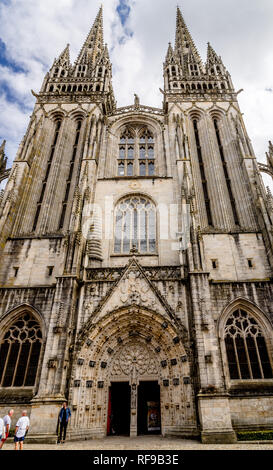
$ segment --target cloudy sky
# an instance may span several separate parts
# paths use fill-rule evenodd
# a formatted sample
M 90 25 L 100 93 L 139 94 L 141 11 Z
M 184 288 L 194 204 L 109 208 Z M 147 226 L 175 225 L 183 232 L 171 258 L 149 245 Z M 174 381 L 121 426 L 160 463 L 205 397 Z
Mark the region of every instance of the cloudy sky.
M 39 91 L 43 78 L 57 55 L 70 43 L 72 61 L 74 61 L 91 27 L 99 8 L 102 2 L 104 9 L 104 38 L 108 45 L 113 66 L 113 84 L 118 106 L 122 106 L 133 103 L 133 94 L 138 93 L 142 104 L 160 107 L 162 103 L 162 97 L 158 87 L 163 87 L 162 66 L 169 42 L 174 43 L 175 34 L 176 6 L 179 5 L 203 60 L 206 61 L 206 50 L 208 41 L 221 56 L 232 77 L 236 90 L 243 88 L 244 92 L 239 95 L 239 102 L 246 121 L 247 129 L 259 161 L 265 161 L 265 153 L 268 147 L 268 140 L 273 139 L 273 0 L 267 0 L 167 0 L 0 0 L 0 140 L 7 139 L 6 152 L 11 163 L 14 158 L 19 144 L 25 132 L 35 100 L 29 90 Z M 270 183 L 270 177 L 265 177 L 266 184 Z

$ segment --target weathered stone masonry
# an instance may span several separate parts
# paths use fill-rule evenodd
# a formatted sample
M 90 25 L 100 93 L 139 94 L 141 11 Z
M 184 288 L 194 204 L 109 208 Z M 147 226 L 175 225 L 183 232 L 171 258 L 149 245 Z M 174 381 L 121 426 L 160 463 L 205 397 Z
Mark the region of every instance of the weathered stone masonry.
M 245 127 L 231 76 L 209 43 L 207 61 L 203 64 L 179 9 L 177 15 L 175 48 L 169 45 L 164 65 L 164 99 L 162 109 L 142 105 L 136 94 L 134 104 L 121 108 L 116 106 L 111 80 L 112 72 L 108 50 L 103 41 L 102 9 L 101 8 L 74 65 L 70 63 L 69 45 L 52 65 L 38 94 L 28 129 L 19 148 L 10 173 L 5 168 L 4 143 L 1 147 L 2 176 L 9 178 L 0 202 L 0 408 L 2 415 L 11 405 L 18 416 L 22 407 L 28 409 L 31 421 L 29 440 L 54 441 L 57 414 L 63 400 L 68 399 L 72 412 L 69 439 L 102 437 L 113 432 L 124 432 L 113 390 L 129 390 L 128 409 L 122 410 L 128 418 L 125 431 L 132 436 L 157 429 L 162 435 L 201 436 L 202 442 L 235 442 L 237 430 L 273 429 L 273 314 L 272 310 L 273 214 L 272 196 L 264 187 L 260 171 L 272 172 L 272 147 L 270 143 L 267 167 L 259 165 Z M 148 420 L 148 403 L 156 407 L 159 418 L 153 428 Z

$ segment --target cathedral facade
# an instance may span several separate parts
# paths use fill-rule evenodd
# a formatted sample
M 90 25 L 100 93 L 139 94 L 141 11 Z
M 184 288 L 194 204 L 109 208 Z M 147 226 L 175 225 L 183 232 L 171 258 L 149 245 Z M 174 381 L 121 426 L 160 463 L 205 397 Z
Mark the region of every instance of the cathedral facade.
M 258 163 L 246 130 L 231 77 L 220 58 L 209 44 L 207 60 L 204 65 L 178 8 L 175 46 L 169 45 L 164 64 L 163 108 L 143 106 L 136 94 L 133 105 L 117 108 L 111 81 L 112 75 L 110 58 L 103 40 L 103 20 L 101 8 L 75 63 L 71 65 L 68 45 L 52 65 L 38 94 L 27 131 L 19 148 L 0 202 L 0 412 L 12 407 L 19 413 L 22 407 L 28 409 L 31 423 L 29 438 L 45 441 L 54 440 L 58 410 L 66 398 L 73 413 L 68 433 L 71 439 L 158 433 L 164 436 L 201 437 L 202 442 L 236 442 L 236 430 L 273 429 L 273 281 L 273 207 L 271 194 L 264 187 Z M 1 153 L 3 172 L 7 172 L 2 144 Z M 268 171 L 273 154 L 270 148 Z

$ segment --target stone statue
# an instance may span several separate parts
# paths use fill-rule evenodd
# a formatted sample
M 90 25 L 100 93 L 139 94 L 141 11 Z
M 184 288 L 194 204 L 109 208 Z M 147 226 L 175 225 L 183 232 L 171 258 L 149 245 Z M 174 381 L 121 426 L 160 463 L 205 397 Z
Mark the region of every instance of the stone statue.
M 140 104 L 140 102 L 139 98 L 137 94 L 134 94 L 135 99 L 134 102 L 135 108 L 139 108 Z

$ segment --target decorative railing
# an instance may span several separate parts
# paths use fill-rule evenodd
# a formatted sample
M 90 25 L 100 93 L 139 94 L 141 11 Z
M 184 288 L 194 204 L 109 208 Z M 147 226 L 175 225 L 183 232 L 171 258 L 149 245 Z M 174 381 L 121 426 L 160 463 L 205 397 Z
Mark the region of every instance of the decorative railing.
M 161 267 L 142 267 L 143 270 L 147 277 L 152 281 L 162 281 L 171 280 L 169 281 L 181 280 L 181 271 L 180 267 L 163 266 Z M 86 268 L 86 280 L 96 282 L 116 282 L 121 277 L 123 273 L 125 268 L 116 268 Z
M 134 106 L 136 105 L 131 105 L 123 107 L 117 108 L 116 108 L 113 114 L 116 115 L 118 115 L 126 113 L 151 113 L 159 115 L 163 115 L 163 110 L 160 108 L 156 108 L 148 106 L 142 105 Z

